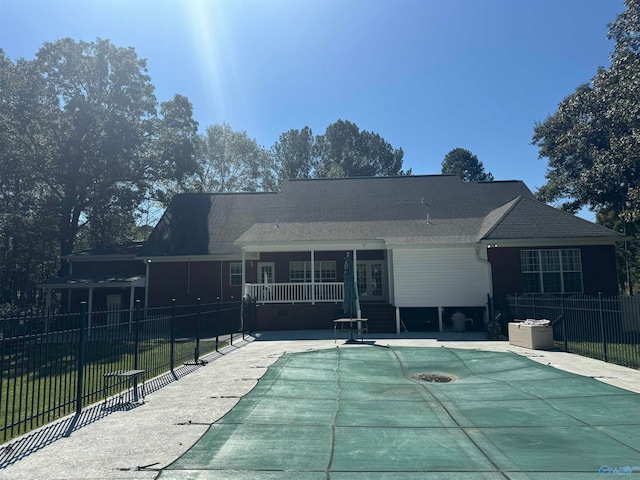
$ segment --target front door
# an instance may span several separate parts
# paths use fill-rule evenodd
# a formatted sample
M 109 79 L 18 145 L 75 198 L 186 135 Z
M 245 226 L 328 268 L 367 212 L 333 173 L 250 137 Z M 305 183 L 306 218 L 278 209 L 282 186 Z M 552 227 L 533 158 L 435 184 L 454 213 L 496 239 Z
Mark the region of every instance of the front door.
M 271 262 L 259 262 L 257 266 L 258 282 L 265 285 L 258 291 L 258 301 L 266 301 L 273 300 L 274 293 L 272 290 L 273 287 L 268 285 L 274 283 L 275 277 L 275 263 Z
M 272 262 L 258 262 L 258 283 L 270 284 L 274 283 L 275 275 L 275 264 Z
M 358 293 L 361 301 L 375 301 L 384 300 L 386 294 L 384 282 L 383 261 L 357 261 L 357 279 Z

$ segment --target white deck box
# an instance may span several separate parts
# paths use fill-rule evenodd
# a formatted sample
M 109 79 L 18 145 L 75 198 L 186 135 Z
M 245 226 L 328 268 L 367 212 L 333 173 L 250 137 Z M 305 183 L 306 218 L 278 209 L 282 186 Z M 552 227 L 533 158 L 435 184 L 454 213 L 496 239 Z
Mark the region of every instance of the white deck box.
M 532 349 L 547 350 L 553 349 L 553 328 L 549 325 L 529 325 L 522 322 L 513 322 L 509 324 L 508 332 L 510 344 Z

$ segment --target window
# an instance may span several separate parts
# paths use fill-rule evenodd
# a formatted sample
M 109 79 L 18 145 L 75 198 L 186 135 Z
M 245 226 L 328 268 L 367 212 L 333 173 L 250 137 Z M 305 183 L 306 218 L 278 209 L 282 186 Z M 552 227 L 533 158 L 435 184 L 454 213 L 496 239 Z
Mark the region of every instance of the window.
M 230 280 L 229 282 L 231 286 L 242 286 L 242 263 L 230 263 Z
M 292 283 L 311 283 L 311 261 L 293 261 L 289 263 L 289 278 Z M 336 274 L 336 261 L 314 261 L 315 273 L 315 283 L 330 282 L 335 282 L 337 277 Z
M 579 293 L 583 291 L 580 249 L 546 249 L 544 250 L 521 250 L 521 266 L 523 282 L 523 289 L 525 293 Z
M 298 261 L 289 262 L 289 281 L 292 283 L 301 283 L 310 282 L 311 274 L 310 262 Z

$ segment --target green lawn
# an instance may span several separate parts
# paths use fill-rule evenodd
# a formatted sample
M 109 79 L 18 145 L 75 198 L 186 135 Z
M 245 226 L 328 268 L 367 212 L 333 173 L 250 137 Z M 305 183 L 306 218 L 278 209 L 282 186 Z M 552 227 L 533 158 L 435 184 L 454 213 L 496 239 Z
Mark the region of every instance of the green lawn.
M 606 346 L 607 357 L 606 361 L 619 365 L 639 369 L 640 367 L 640 344 L 622 343 L 607 343 Z M 601 360 L 605 360 L 604 351 L 603 346 L 601 342 L 567 342 L 567 348 L 569 352 L 584 356 Z M 564 346 L 563 342 L 557 342 L 559 345 Z
M 21 346 L 0 359 L 0 442 L 6 441 L 74 412 L 76 408 L 76 402 L 78 377 L 77 346 L 76 342 L 59 342 L 39 345 L 33 343 Z M 82 382 L 83 407 L 103 400 L 104 373 L 134 368 L 134 342 L 127 340 L 86 341 Z M 146 371 L 143 379 L 148 380 L 170 370 L 170 359 L 171 345 L 167 339 L 146 339 L 140 341 L 137 367 Z M 174 342 L 174 366 L 179 366 L 188 361 L 194 360 L 195 340 Z M 208 339 L 200 342 L 200 357 L 216 350 L 215 339 Z M 109 394 L 116 394 L 128 387 L 127 382 L 119 382 L 109 390 Z

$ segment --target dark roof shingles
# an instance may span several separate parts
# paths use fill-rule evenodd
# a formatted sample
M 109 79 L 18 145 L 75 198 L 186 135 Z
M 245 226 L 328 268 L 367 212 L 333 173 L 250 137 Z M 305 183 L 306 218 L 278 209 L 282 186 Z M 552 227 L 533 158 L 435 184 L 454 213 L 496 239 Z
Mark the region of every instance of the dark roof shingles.
M 563 236 L 614 236 L 613 232 L 562 212 L 536 201 L 532 193 L 522 181 L 465 182 L 453 175 L 369 177 L 333 179 L 302 179 L 285 181 L 280 193 L 178 194 L 147 241 L 145 254 L 150 256 L 181 255 L 238 254 L 239 246 L 235 242 L 240 238 L 245 242 L 299 240 L 325 240 L 375 237 L 393 243 L 472 243 L 483 238 L 547 238 L 560 231 Z M 274 232 L 270 226 L 277 224 L 287 228 Z

